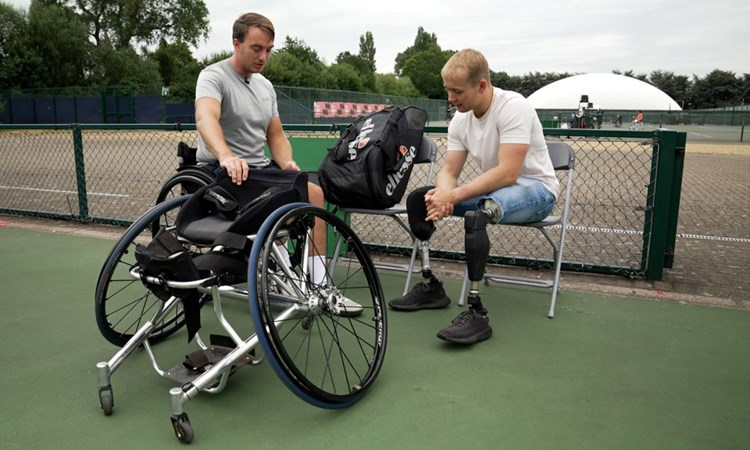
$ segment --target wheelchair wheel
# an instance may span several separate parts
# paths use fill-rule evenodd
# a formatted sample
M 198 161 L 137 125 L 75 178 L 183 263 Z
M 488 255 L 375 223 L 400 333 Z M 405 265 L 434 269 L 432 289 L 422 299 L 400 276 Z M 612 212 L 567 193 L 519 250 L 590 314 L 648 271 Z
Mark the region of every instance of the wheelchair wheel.
M 180 171 L 174 175 L 164 184 L 157 197 L 156 202 L 157 205 L 167 200 L 185 195 L 191 194 L 214 181 L 214 176 L 207 170 L 201 169 L 197 167 L 189 167 Z M 163 218 L 163 222 L 169 226 L 174 224 L 179 208 L 176 208 Z M 152 230 L 154 235 L 158 232 L 158 227 Z
M 168 200 L 155 206 L 137 220 L 128 228 L 109 254 L 99 276 L 95 292 L 95 312 L 97 325 L 102 335 L 114 345 L 123 346 L 146 321 L 152 318 L 162 305 L 162 301 L 143 285 L 139 279 L 135 279 L 129 275 L 130 268 L 136 264 L 135 255 L 135 248 L 138 243 L 146 245 L 151 241 L 155 230 L 162 228 L 173 228 L 171 217 L 184 203 L 190 196 L 183 196 Z M 159 342 L 175 332 L 184 325 L 184 314 L 181 304 L 170 315 L 157 325 L 149 340 L 150 344 Z M 188 251 L 195 252 L 199 249 L 186 245 Z
M 373 264 L 359 238 L 342 220 L 330 212 L 305 203 L 294 203 L 278 209 L 261 226 L 251 251 L 248 272 L 248 291 L 252 317 L 259 340 L 274 370 L 291 391 L 307 402 L 322 408 L 341 408 L 351 405 L 362 397 L 374 382 L 381 368 L 385 354 L 387 331 L 386 311 L 381 284 Z M 328 268 L 329 283 L 321 287 L 310 283 L 300 267 L 306 263 L 308 248 L 313 246 L 312 228 L 315 218 L 326 222 L 328 247 L 335 252 L 338 248 L 339 260 L 335 269 Z M 346 314 L 348 309 L 341 306 L 343 296 L 362 305 L 361 315 Z M 286 249 L 289 257 L 279 257 L 279 246 Z M 319 249 L 321 254 L 326 254 L 326 249 Z M 329 252 L 329 262 L 333 253 Z
M 193 193 L 200 188 L 209 184 L 214 181 L 215 177 L 207 170 L 201 169 L 197 167 L 189 167 L 180 171 L 174 175 L 166 182 L 157 196 L 156 203 L 157 204 L 169 199 Z

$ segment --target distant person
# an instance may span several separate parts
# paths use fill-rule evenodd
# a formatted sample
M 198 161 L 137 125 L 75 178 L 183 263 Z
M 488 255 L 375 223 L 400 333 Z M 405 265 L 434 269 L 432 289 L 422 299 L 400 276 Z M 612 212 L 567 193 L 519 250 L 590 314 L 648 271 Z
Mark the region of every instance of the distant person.
M 643 128 L 643 124 L 644 116 L 641 110 L 639 110 L 633 121 L 632 126 L 631 124 L 631 129 L 641 129 Z

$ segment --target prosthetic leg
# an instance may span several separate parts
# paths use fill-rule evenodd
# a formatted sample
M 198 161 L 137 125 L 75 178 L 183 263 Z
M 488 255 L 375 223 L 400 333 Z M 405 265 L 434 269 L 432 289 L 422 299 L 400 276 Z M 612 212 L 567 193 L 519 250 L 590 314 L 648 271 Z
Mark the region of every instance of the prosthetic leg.
M 469 293 L 467 299 L 470 308 L 483 315 L 487 315 L 487 310 L 483 307 L 479 293 L 479 286 L 484 277 L 487 259 L 489 255 L 490 244 L 486 229 L 486 225 L 488 221 L 488 214 L 486 210 L 479 210 L 477 211 L 470 211 L 465 214 L 465 252 L 467 265 L 468 277 L 470 282 Z
M 424 195 L 433 187 L 429 186 L 414 190 L 407 198 L 407 206 L 409 226 L 412 233 L 419 242 L 421 258 L 422 276 L 425 281 L 417 283 L 409 293 L 390 301 L 389 305 L 392 309 L 404 311 L 413 311 L 423 309 L 437 309 L 450 305 L 450 299 L 446 294 L 441 281 L 431 272 L 429 258 L 429 240 L 435 230 L 435 223 L 424 220 L 427 214 Z
M 436 337 L 453 343 L 469 345 L 492 337 L 492 332 L 487 315 L 487 311 L 482 304 L 479 292 L 479 283 L 484 277 L 485 269 L 490 247 L 490 243 L 486 230 L 486 224 L 496 220 L 498 210 L 493 209 L 483 209 L 476 211 L 470 211 L 465 214 L 465 250 L 467 265 L 468 277 L 471 283 L 468 297 L 469 309 L 460 313 L 449 326 L 439 331 Z

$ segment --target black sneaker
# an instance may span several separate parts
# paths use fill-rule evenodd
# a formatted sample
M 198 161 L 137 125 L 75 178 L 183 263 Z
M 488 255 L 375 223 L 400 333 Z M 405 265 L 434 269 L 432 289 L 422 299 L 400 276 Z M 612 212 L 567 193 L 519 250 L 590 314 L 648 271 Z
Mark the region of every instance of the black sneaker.
M 414 311 L 422 309 L 437 309 L 445 307 L 450 304 L 450 299 L 446 294 L 441 281 L 433 281 L 429 282 L 418 282 L 409 293 L 401 297 L 389 301 L 389 305 L 393 310 Z
M 452 321 L 451 325 L 438 332 L 437 337 L 443 340 L 460 344 L 473 344 L 480 341 L 488 339 L 492 336 L 492 332 L 486 312 L 483 314 L 472 308 L 461 313 Z

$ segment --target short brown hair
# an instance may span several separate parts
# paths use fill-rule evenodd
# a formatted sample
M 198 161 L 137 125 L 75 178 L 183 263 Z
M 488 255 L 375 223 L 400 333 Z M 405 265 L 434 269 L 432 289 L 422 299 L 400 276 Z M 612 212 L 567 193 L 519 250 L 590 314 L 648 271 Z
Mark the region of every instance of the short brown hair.
M 440 74 L 444 78 L 459 78 L 475 86 L 478 85 L 481 79 L 485 78 L 489 84 L 490 80 L 490 72 L 487 60 L 482 53 L 473 49 L 463 49 L 451 56 L 442 69 Z
M 245 13 L 238 18 L 234 23 L 232 37 L 243 43 L 244 39 L 249 28 L 256 27 L 267 32 L 273 41 L 275 38 L 275 30 L 271 21 L 266 17 L 256 13 Z

